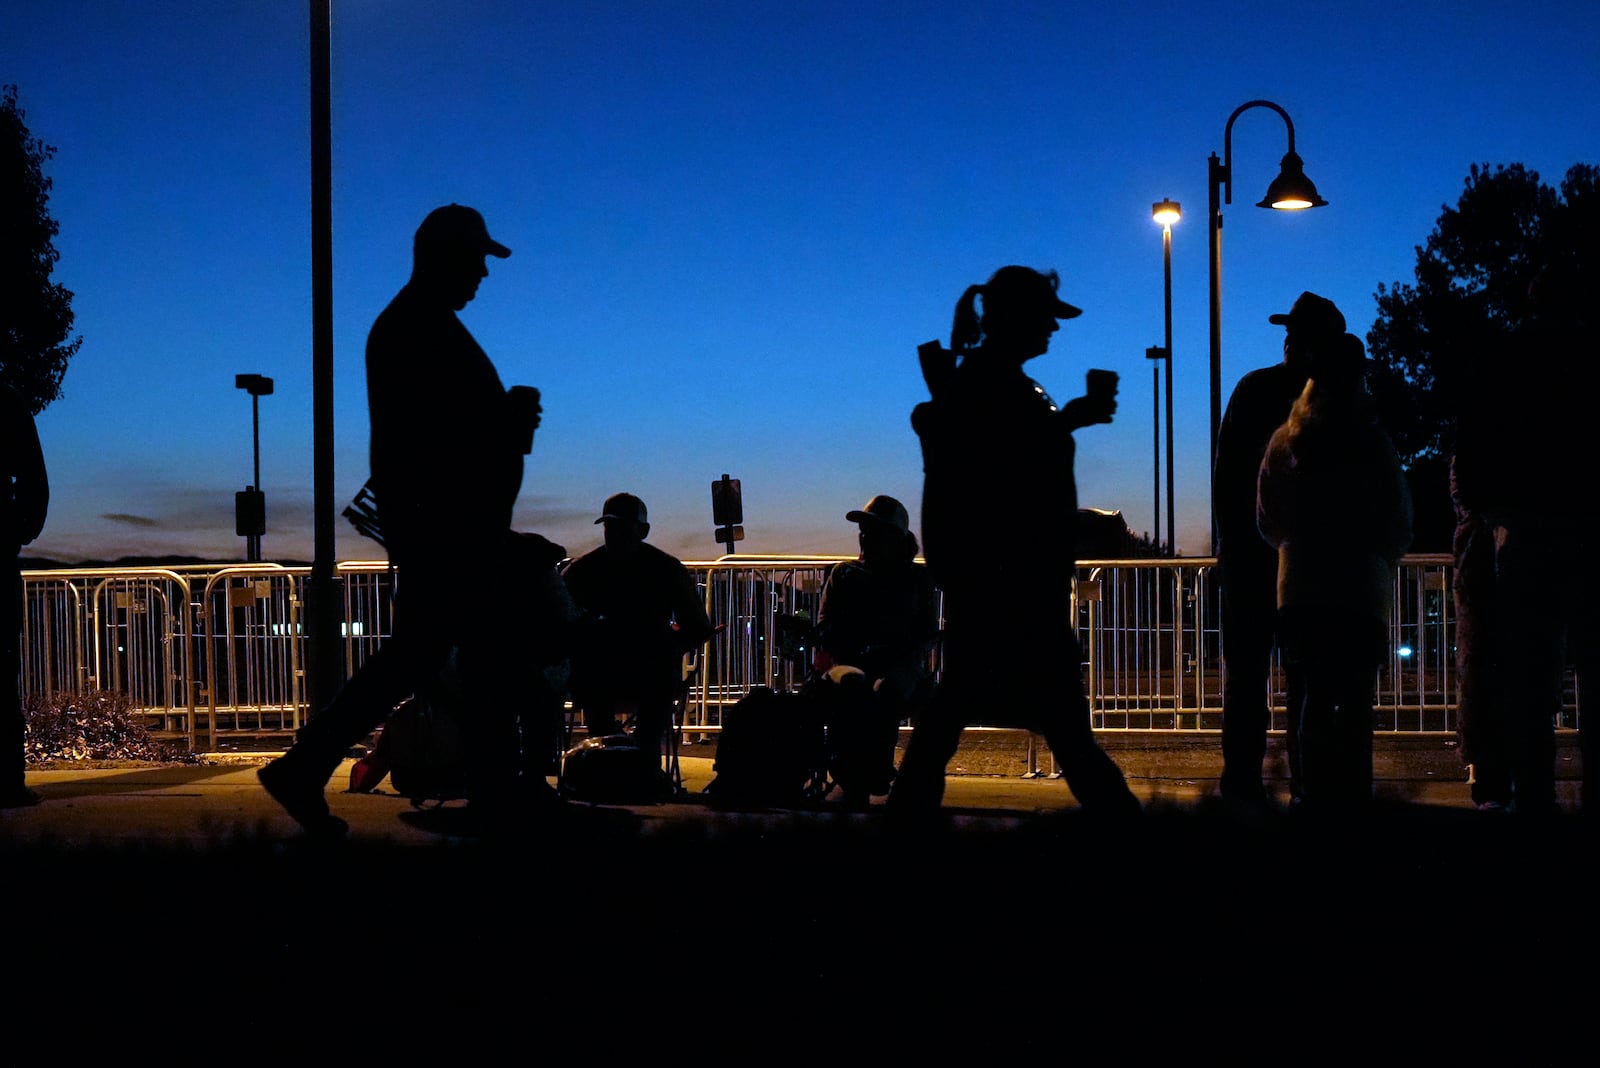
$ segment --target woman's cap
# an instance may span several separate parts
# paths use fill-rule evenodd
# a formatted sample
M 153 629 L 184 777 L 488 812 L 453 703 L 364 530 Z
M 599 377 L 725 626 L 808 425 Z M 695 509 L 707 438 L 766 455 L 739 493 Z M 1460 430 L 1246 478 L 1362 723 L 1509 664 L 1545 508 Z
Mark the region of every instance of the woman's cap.
M 982 289 L 986 309 L 997 304 L 1017 306 L 1041 306 L 1051 311 L 1056 319 L 1068 319 L 1080 316 L 1083 310 L 1061 300 L 1056 293 L 1060 277 L 1054 272 L 1044 273 L 1029 267 L 1010 265 L 996 271 Z

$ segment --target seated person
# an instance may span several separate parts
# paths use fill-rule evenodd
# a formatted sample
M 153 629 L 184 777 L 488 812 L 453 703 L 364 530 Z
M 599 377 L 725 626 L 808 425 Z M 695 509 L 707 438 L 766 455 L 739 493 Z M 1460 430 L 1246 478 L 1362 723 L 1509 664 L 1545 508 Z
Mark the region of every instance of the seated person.
M 525 706 L 518 710 L 523 777 L 541 780 L 558 773 L 564 722 L 564 707 L 571 675 L 571 650 L 580 613 L 561 576 L 560 565 L 567 555 L 564 547 L 533 532 L 513 532 L 507 618 L 504 623 L 512 639 L 506 662 L 522 667 L 529 691 Z
M 581 711 L 589 738 L 623 732 L 618 716 L 631 717 L 634 745 L 658 753 L 671 721 L 673 705 L 683 687 L 684 655 L 704 644 L 714 632 L 692 573 L 675 557 L 645 542 L 650 529 L 645 503 L 633 494 L 619 493 L 608 498 L 596 523 L 604 525 L 604 544 L 569 562 L 561 574 L 581 616 L 572 653 L 570 691 L 574 706 Z
M 908 510 L 893 497 L 879 495 L 844 518 L 858 525 L 859 558 L 833 567 L 825 581 L 814 638 L 816 671 L 835 685 L 823 691 L 828 709 L 830 772 L 849 806 L 869 805 L 871 796 L 887 794 L 895 772 L 895 751 L 899 727 L 931 690 L 930 656 L 938 636 L 938 593 L 925 567 L 914 560 L 919 546 L 909 528 Z

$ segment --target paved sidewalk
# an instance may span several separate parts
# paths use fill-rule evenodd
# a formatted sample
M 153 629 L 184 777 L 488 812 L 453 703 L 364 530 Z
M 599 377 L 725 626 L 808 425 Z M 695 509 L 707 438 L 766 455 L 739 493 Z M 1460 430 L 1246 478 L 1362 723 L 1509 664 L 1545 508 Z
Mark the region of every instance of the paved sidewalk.
M 37 808 L 0 811 L 0 842 L 14 844 L 48 842 L 79 847 L 125 845 L 213 847 L 240 839 L 290 840 L 297 836 L 296 826 L 259 785 L 254 771 L 272 752 L 212 754 L 200 765 L 123 766 L 94 768 L 66 766 L 28 772 L 28 782 L 46 798 Z M 1051 776 L 1047 749 L 1030 765 L 1024 742 L 1013 732 L 969 731 L 947 777 L 946 807 L 956 819 L 1007 827 L 1038 817 L 1077 811 L 1077 803 L 1065 783 Z M 1193 811 L 1214 795 L 1221 767 L 1216 735 L 1105 732 L 1100 738 L 1145 804 Z M 1471 810 L 1470 790 L 1451 738 L 1435 736 L 1381 736 L 1375 747 L 1376 795 L 1384 801 L 1432 808 Z M 721 811 L 701 793 L 714 776 L 714 747 L 690 745 L 680 750 L 685 792 L 679 799 L 657 805 L 623 806 L 638 831 L 648 833 L 667 825 L 810 821 L 824 823 L 852 816 L 828 806 L 795 810 Z M 345 793 L 351 762 L 347 760 L 330 782 L 327 796 L 335 813 L 350 822 L 353 838 L 389 845 L 437 846 L 442 835 L 416 828 L 400 818 L 413 807 L 383 783 L 377 794 Z M 1562 738 L 1559 790 L 1564 807 L 1575 810 L 1580 769 L 1575 738 Z M 1277 738 L 1269 751 L 1269 781 L 1283 803 L 1288 799 Z

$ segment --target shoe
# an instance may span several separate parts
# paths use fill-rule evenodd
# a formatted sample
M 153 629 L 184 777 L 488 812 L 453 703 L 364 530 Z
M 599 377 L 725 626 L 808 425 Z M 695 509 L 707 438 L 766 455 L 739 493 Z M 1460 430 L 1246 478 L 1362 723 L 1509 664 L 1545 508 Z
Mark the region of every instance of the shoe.
M 836 804 L 845 811 L 858 812 L 869 811 L 872 807 L 872 801 L 870 793 L 860 790 L 843 790 Z
M 1262 780 L 1230 780 L 1224 777 L 1219 784 L 1219 794 L 1224 801 L 1236 806 L 1247 807 L 1266 808 L 1271 806 L 1271 798 Z
M 431 806 L 411 809 L 400 813 L 399 818 L 401 822 L 418 830 L 450 838 L 477 838 L 484 834 L 487 821 L 483 809 L 474 809 L 469 805 Z
M 331 814 L 323 794 L 323 786 L 311 782 L 298 774 L 293 764 L 287 763 L 287 757 L 280 757 L 258 769 L 257 777 L 266 790 L 309 835 L 320 838 L 343 838 L 348 832 L 348 824 L 342 819 Z
M 43 801 L 43 795 L 36 791 L 23 785 L 15 788 L 0 795 L 0 808 L 14 808 L 29 807 L 37 805 Z

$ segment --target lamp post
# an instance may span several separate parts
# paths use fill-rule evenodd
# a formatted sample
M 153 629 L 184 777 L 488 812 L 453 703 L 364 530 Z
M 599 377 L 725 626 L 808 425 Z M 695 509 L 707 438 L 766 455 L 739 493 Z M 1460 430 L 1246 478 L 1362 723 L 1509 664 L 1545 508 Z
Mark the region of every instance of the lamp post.
M 251 397 L 252 413 L 253 462 L 254 481 L 242 493 L 236 494 L 236 533 L 247 538 L 247 562 L 261 562 L 261 539 L 265 526 L 264 494 L 261 489 L 259 430 L 259 397 L 273 394 L 274 384 L 271 378 L 255 374 L 237 374 L 235 387 L 247 391 Z
M 1181 206 L 1175 201 L 1165 199 L 1152 205 L 1152 219 L 1163 228 L 1164 325 L 1165 393 L 1167 556 L 1175 555 L 1175 518 L 1172 353 L 1172 308 L 1171 253 L 1172 226 L 1182 218 Z
M 1239 106 L 1229 117 L 1225 126 L 1223 159 L 1219 160 L 1214 151 L 1209 158 L 1210 346 L 1210 472 L 1207 479 L 1214 477 L 1215 455 L 1222 408 L 1221 383 L 1221 332 L 1220 295 L 1222 204 L 1231 202 L 1231 133 L 1234 123 L 1243 112 L 1255 107 L 1265 107 L 1277 112 L 1287 127 L 1287 153 L 1282 157 L 1279 175 L 1270 184 L 1266 195 L 1256 206 L 1281 210 L 1296 210 L 1324 206 L 1327 202 L 1319 196 L 1313 183 L 1305 176 L 1301 159 L 1296 152 L 1293 123 L 1286 111 L 1271 101 L 1253 100 Z M 1215 517 L 1213 512 L 1211 546 L 1213 554 L 1216 549 Z
M 309 0 L 310 83 L 309 87 L 310 227 L 312 294 L 311 309 L 313 409 L 313 566 L 305 585 L 305 609 L 307 702 L 312 713 L 326 706 L 345 680 L 345 666 L 339 631 L 344 618 L 342 583 L 335 566 L 333 352 L 331 66 L 331 0 Z
M 1146 347 L 1145 355 L 1152 363 L 1153 489 L 1153 507 L 1152 534 L 1159 546 L 1161 534 L 1161 458 L 1160 384 L 1161 370 L 1160 361 L 1166 358 L 1166 350 L 1160 346 Z

